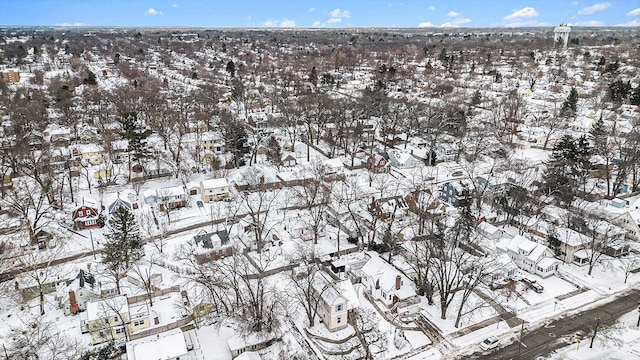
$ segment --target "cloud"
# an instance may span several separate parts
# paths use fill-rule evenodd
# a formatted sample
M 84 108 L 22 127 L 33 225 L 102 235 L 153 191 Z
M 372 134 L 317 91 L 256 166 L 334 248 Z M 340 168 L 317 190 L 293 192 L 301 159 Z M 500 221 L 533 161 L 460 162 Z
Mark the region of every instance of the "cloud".
M 578 5 L 578 1 L 573 1 L 571 4 L 571 6 L 577 6 Z
M 640 16 L 640 8 L 637 8 L 632 10 L 627 13 L 626 12 L 626 16 Z
M 450 17 L 458 17 L 462 14 L 454 11 L 449 11 L 451 12 L 448 12 L 447 16 Z
M 593 5 L 588 7 L 582 8 L 582 9 L 578 11 L 578 15 L 590 15 L 599 12 L 603 11 L 610 7 L 612 5 L 608 2 L 604 2 L 600 3 L 596 3 Z
M 445 28 L 456 28 L 460 26 L 456 24 L 454 24 L 451 22 L 448 22 L 441 24 L 440 27 Z
M 319 21 L 314 21 L 312 25 L 312 27 L 320 27 L 325 25 L 327 25 Z
M 268 27 L 295 27 L 297 26 L 295 21 L 285 18 L 284 18 L 280 20 L 269 20 L 264 23 L 263 26 Z
M 340 18 L 329 18 L 327 21 L 327 23 L 339 23 L 343 20 Z
M 314 12 L 315 10 L 314 6 L 313 8 L 312 6 L 310 9 L 309 7 L 309 12 Z
M 640 19 L 636 19 L 629 21 L 629 22 L 617 24 L 614 26 L 629 27 L 640 27 Z
M 430 22 L 422 22 L 418 24 L 418 27 L 421 28 L 431 27 L 435 27 L 435 25 Z
M 464 24 L 471 22 L 471 19 L 467 18 L 457 18 L 453 20 L 452 23 L 453 24 L 457 25 Z
M 586 21 L 578 22 L 572 25 L 579 26 L 603 26 L 606 24 L 602 21 L 596 20 L 590 20 Z
M 524 7 L 524 8 L 516 10 L 512 13 L 504 17 L 503 20 L 518 20 L 524 18 L 530 18 L 539 16 L 539 13 L 532 7 Z
M 351 16 L 350 12 L 347 10 L 342 10 L 339 8 L 337 8 L 328 13 L 331 18 L 350 18 Z
M 70 23 L 68 22 L 63 22 L 65 23 L 60 23 L 54 24 L 54 26 L 69 27 L 77 27 L 88 26 L 90 25 L 85 23 L 79 22 Z
M 153 8 L 148 8 L 144 13 L 145 16 L 149 15 L 154 16 L 163 14 L 162 12 L 157 10 Z
M 177 8 L 180 7 L 176 4 L 172 4 L 172 8 Z
M 435 6 L 431 5 L 426 8 L 430 11 L 434 11 L 436 10 Z

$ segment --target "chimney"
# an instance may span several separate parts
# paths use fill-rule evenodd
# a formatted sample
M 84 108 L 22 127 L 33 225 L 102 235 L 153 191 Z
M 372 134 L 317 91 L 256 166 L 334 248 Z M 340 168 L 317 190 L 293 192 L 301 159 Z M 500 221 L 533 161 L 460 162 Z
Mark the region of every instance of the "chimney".
M 78 304 L 76 300 L 75 292 L 72 290 L 73 291 L 69 291 L 70 311 L 71 314 L 77 314 L 79 310 Z
M 398 290 L 399 290 L 401 286 L 401 276 L 399 275 L 398 274 L 396 278 L 395 289 Z

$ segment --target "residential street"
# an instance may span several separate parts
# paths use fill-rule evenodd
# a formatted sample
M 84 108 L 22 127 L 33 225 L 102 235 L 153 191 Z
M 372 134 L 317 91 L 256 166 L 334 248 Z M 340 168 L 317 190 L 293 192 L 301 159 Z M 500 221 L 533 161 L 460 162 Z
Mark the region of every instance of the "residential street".
M 548 354 L 559 348 L 571 343 L 575 343 L 577 339 L 581 339 L 581 346 L 589 346 L 590 335 L 596 319 L 600 318 L 599 332 L 614 324 L 619 317 L 638 308 L 640 300 L 640 290 L 634 289 L 626 292 L 595 308 L 587 310 L 571 316 L 559 318 L 539 327 L 532 331 L 527 329 L 526 323 L 523 335 L 523 344 L 520 349 L 520 357 L 519 355 L 518 342 L 516 341 L 490 354 L 475 353 L 471 358 L 494 359 L 534 359 Z

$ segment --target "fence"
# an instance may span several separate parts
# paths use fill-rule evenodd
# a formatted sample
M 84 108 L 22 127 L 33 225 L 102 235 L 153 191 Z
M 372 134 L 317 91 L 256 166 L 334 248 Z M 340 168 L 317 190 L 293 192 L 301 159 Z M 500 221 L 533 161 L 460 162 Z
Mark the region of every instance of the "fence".
M 184 326 L 188 324 L 194 320 L 194 315 L 190 315 L 167 325 L 156 327 L 146 330 L 130 335 L 129 340 L 135 340 L 149 336 L 152 336 L 158 334 Z
M 174 292 L 180 293 L 180 287 L 176 285 L 166 289 L 163 289 L 152 292 L 151 296 L 153 297 L 157 297 L 165 295 Z M 129 297 L 127 298 L 128 304 L 133 304 L 139 302 L 144 301 L 149 297 L 145 294 L 141 294 L 135 296 Z

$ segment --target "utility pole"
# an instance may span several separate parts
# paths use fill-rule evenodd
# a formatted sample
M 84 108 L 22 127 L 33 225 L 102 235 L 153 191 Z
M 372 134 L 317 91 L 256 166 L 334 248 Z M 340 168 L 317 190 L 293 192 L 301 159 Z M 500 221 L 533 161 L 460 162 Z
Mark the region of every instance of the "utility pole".
M 640 302 L 639 300 L 639 304 L 638 308 L 639 314 L 637 324 L 637 325 L 635 326 L 640 327 Z
M 522 338 L 525 321 L 523 320 L 522 319 L 521 332 L 520 330 L 520 335 L 518 343 L 518 359 L 519 359 L 521 354 Z
M 90 236 L 92 248 L 92 252 L 94 260 L 96 259 L 95 252 L 94 242 L 93 239 L 92 232 L 90 229 Z

